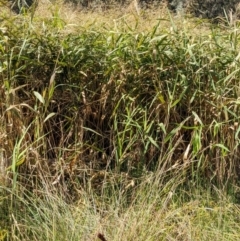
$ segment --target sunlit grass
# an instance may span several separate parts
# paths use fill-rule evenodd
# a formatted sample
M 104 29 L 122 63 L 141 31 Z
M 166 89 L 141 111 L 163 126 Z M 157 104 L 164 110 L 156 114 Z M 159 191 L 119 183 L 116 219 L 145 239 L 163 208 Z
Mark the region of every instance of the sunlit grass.
M 216 189 L 212 192 L 194 189 L 186 193 L 184 189 L 179 188 L 174 184 L 166 184 L 170 189 L 167 193 L 165 188 L 157 185 L 151 176 L 148 176 L 149 182 L 136 187 L 129 187 L 134 195 L 126 206 L 127 190 L 121 188 L 113 190 L 109 194 L 105 193 L 100 197 L 87 194 L 81 190 L 81 197 L 75 204 L 66 204 L 61 197 L 45 191 L 40 192 L 31 197 L 12 196 L 14 202 L 11 210 L 9 203 L 5 202 L 5 207 L 12 214 L 4 218 L 11 225 L 6 229 L 2 229 L 2 234 L 5 234 L 6 240 L 99 240 L 97 235 L 102 234 L 108 240 L 204 240 L 213 239 L 217 236 L 219 240 L 239 240 L 239 207 L 228 200 L 224 196 L 220 191 Z M 12 193 L 6 192 L 9 196 Z
M 108 240 L 208 240 L 216 237 L 220 240 L 239 240 L 238 220 L 239 210 L 239 167 L 238 163 L 239 145 L 239 27 L 238 22 L 213 25 L 205 20 L 195 19 L 188 16 L 172 15 L 164 6 L 154 9 L 145 9 L 138 13 L 128 7 L 115 9 L 98 9 L 93 12 L 60 3 L 54 4 L 47 2 L 40 2 L 36 10 L 17 15 L 2 7 L 0 29 L 0 177 L 1 184 L 0 195 L 0 240 L 97 240 L 100 233 Z

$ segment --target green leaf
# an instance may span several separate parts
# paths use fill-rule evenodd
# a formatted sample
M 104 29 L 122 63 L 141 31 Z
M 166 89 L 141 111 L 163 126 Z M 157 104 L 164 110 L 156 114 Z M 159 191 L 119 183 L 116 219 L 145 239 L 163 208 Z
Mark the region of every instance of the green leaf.
M 240 130 L 240 126 L 239 126 L 235 134 L 235 140 L 239 140 L 239 137 L 238 137 Z
M 43 104 L 45 103 L 45 101 L 41 94 L 35 91 L 33 91 L 34 94 L 37 99 Z
M 226 152 L 230 152 L 230 151 L 227 147 L 222 144 L 216 144 L 212 146 L 217 147 L 218 147 L 226 151 Z
M 53 113 L 48 114 L 48 115 L 44 120 L 43 122 L 45 122 L 57 113 L 51 112 Z
M 159 123 L 158 125 L 161 129 L 166 136 L 166 129 L 164 124 L 163 123 Z
M 152 42 L 161 42 L 168 37 L 167 36 L 166 34 L 164 35 L 155 37 L 150 40 L 150 44 Z
M 154 139 L 150 136 L 148 136 L 149 141 L 156 147 L 159 148 L 159 145 L 155 142 L 157 141 L 153 140 Z
M 84 127 L 82 128 L 88 131 L 92 131 L 90 132 L 94 133 L 99 136 L 103 136 L 97 132 L 96 131 L 92 129 L 87 127 Z
M 203 125 L 203 124 L 201 120 L 197 114 L 196 112 L 192 111 L 192 113 L 197 121 L 199 122 L 202 127 Z

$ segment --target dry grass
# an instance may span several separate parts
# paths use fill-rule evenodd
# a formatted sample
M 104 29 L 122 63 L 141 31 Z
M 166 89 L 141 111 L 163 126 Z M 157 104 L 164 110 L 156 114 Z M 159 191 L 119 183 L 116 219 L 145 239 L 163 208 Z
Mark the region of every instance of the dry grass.
M 47 0 L 40 0 L 33 17 L 36 19 L 35 24 L 41 24 L 54 18 L 59 19 L 64 22 L 64 30 L 68 33 L 77 31 L 82 28 L 88 28 L 93 26 L 100 31 L 108 30 L 112 29 L 119 30 L 120 27 L 129 28 L 138 32 L 150 32 L 160 19 L 161 21 L 161 28 L 163 31 L 172 30 L 173 27 L 172 22 L 178 28 L 183 28 L 187 30 L 191 29 L 193 35 L 199 35 L 203 36 L 210 33 L 210 27 L 208 22 L 206 21 L 190 18 L 191 16 L 172 15 L 164 4 L 160 4 L 159 6 L 154 5 L 154 7 L 146 9 L 139 9 L 137 12 L 134 2 L 133 2 L 126 6 L 119 6 L 107 9 L 98 8 L 93 11 L 89 10 L 89 11 L 79 6 L 74 6 L 70 4 L 65 4 L 61 1 L 58 1 L 54 4 Z M 1 11 L 5 12 L 11 16 L 16 15 L 5 7 L 1 7 Z M 169 21 L 172 17 L 173 22 Z
M 41 191 L 41 196 L 28 197 L 22 198 L 18 196 L 11 200 L 13 206 L 10 217 L 5 217 L 5 221 L 9 219 L 8 227 L 1 222 L 1 237 L 5 236 L 6 240 L 69 240 L 73 241 L 82 240 L 100 240 L 99 236 L 114 241 L 121 240 L 125 241 L 138 240 L 150 241 L 159 240 L 206 240 L 218 238 L 218 240 L 227 240 L 231 241 L 240 240 L 239 233 L 239 217 L 240 211 L 239 206 L 228 200 L 222 192 L 216 189 L 212 192 L 194 189 L 190 190 L 186 194 L 184 189 L 178 188 L 176 184 L 169 183 L 164 187 L 156 183 L 152 177 L 148 176 L 150 183 L 131 188 L 134 194 L 130 203 L 126 206 L 127 196 L 126 190 L 120 188 L 111 191 L 110 195 L 104 192 L 100 198 L 91 193 L 81 192 L 81 197 L 78 202 L 73 205 L 65 203 L 58 194 L 56 197 L 52 192 Z M 21 206 L 21 211 L 16 209 Z
M 206 21 L 168 13 L 164 7 L 136 12 L 131 9 L 97 9 L 94 13 L 60 3 L 40 2 L 35 12 L 15 15 L 2 6 L 0 29 L 0 132 L 1 196 L 0 240 L 28 240 L 96 240 L 101 233 L 109 240 L 205 240 L 216 237 L 220 240 L 240 240 L 238 227 L 239 201 L 239 168 L 238 164 L 239 144 L 239 58 L 239 27 L 237 22 L 229 25 L 212 25 Z

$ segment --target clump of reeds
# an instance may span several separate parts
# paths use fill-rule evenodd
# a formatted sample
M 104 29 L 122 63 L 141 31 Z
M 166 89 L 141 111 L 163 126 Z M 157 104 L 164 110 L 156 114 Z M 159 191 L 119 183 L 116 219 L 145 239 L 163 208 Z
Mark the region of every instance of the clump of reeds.
M 150 31 L 143 30 L 140 25 L 146 20 L 136 17 L 135 24 L 127 22 L 128 16 L 116 19 L 109 25 L 76 25 L 69 32 L 67 22 L 61 18 L 57 7 L 50 18 L 45 19 L 33 14 L 10 17 L 5 16 L 0 31 L 0 78 L 1 82 L 0 97 L 1 124 L 0 128 L 1 186 L 12 202 L 9 214 L 14 210 L 15 198 L 27 207 L 27 199 L 33 195 L 39 196 L 39 202 L 54 194 L 61 197 L 61 201 L 72 203 L 79 201 L 84 191 L 89 195 L 95 211 L 105 209 L 104 204 L 99 199 L 107 203 L 111 194 L 118 200 L 117 195 L 121 195 L 124 208 L 134 203 L 134 187 L 150 180 L 163 189 L 170 182 L 173 187 L 162 193 L 168 196 L 162 206 L 168 207 L 173 194 L 178 188 L 189 190 L 194 186 L 203 188 L 217 187 L 225 192 L 234 194 L 239 178 L 238 154 L 239 150 L 239 88 L 238 84 L 239 72 L 239 29 L 237 25 L 227 28 L 213 26 L 194 20 L 180 19 L 180 21 L 192 21 L 189 29 L 172 18 L 158 20 Z M 195 28 L 202 29 L 201 37 L 191 30 Z M 21 229 L 11 230 L 13 234 L 21 233 Z M 154 172 L 154 178 L 147 179 Z M 15 222 L 14 216 L 10 221 Z

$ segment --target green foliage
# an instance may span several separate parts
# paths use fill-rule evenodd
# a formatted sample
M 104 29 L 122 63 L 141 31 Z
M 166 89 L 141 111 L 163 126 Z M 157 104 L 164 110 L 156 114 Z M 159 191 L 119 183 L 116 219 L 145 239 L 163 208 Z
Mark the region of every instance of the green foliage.
M 2 146 L 10 159 L 12 151 L 18 149 L 20 145 L 31 147 L 24 155 L 30 158 L 32 152 L 36 158 L 56 160 L 64 154 L 64 160 L 71 166 L 78 165 L 80 160 L 96 169 L 113 168 L 117 171 L 123 171 L 131 175 L 141 175 L 141 169 L 152 170 L 156 167 L 168 169 L 177 164 L 181 166 L 185 162 L 186 168 L 191 170 L 190 177 L 207 178 L 223 186 L 229 181 L 238 179 L 236 151 L 238 147 L 236 132 L 238 128 L 239 117 L 237 81 L 239 75 L 238 50 L 238 28 L 224 32 L 217 28 L 213 29 L 210 35 L 204 35 L 197 38 L 186 31 L 177 27 L 172 22 L 172 31 L 161 30 L 161 21 L 153 28 L 152 32 L 139 32 L 127 25 L 118 24 L 114 30 L 97 31 L 94 26 L 65 35 L 60 33 L 65 23 L 57 17 L 36 28 L 25 17 L 13 27 L 13 21 L 6 22 L 7 32 L 1 31 L 1 76 L 5 90 L 2 94 L 2 111 L 5 122 L 3 126 L 8 137 L 9 147 Z M 74 164 L 67 158 L 74 157 Z M 185 155 L 186 161 L 180 157 Z
M 235 240 L 233 230 L 238 220 L 228 207 L 216 203 L 229 193 L 235 202 L 239 202 L 237 195 L 239 175 L 238 155 L 239 143 L 239 80 L 240 75 L 239 50 L 239 29 L 237 25 L 225 28 L 194 22 L 191 28 L 182 27 L 172 19 L 160 19 L 150 31 L 140 31 L 141 19 L 136 19 L 134 26 L 123 17 L 115 21 L 114 27 L 94 24 L 66 31 L 67 25 L 57 10 L 52 12 L 52 17 L 44 20 L 28 14 L 11 18 L 4 15 L 0 31 L 0 81 L 2 85 L 0 91 L 0 155 L 1 205 L 5 208 L 4 217 L 6 224 L 0 222 L 0 236 L 12 240 L 28 240 L 72 240 L 85 240 L 97 230 L 97 225 L 105 213 L 109 214 L 104 229 L 117 240 L 112 230 L 127 218 L 130 222 L 119 230 L 118 237 L 123 237 L 123 232 L 129 232 L 122 240 L 156 240 L 157 235 L 161 240 L 184 239 L 192 236 L 202 240 L 212 237 L 222 230 L 219 240 Z M 211 207 L 202 200 L 195 206 L 191 199 L 198 197 L 197 191 L 208 192 L 215 206 Z M 166 220 L 159 231 L 143 225 L 153 220 L 154 228 L 158 226 L 160 217 Z M 189 224 L 191 228 L 179 234 L 174 222 L 180 225 Z M 201 36 L 191 31 L 200 24 L 205 31 Z M 206 227 L 202 220 L 215 220 L 213 228 Z M 75 209 L 80 219 L 74 227 Z M 190 204 L 190 214 L 181 218 Z M 84 207 L 79 209 L 72 204 L 78 202 Z M 133 230 L 142 216 L 139 229 Z M 202 228 L 207 231 L 202 235 L 198 233 Z M 226 200 L 226 204 L 233 205 L 231 200 Z M 172 213 L 166 211 L 169 206 Z M 238 206 L 233 208 L 238 213 Z M 141 209 L 147 205 L 146 211 Z

